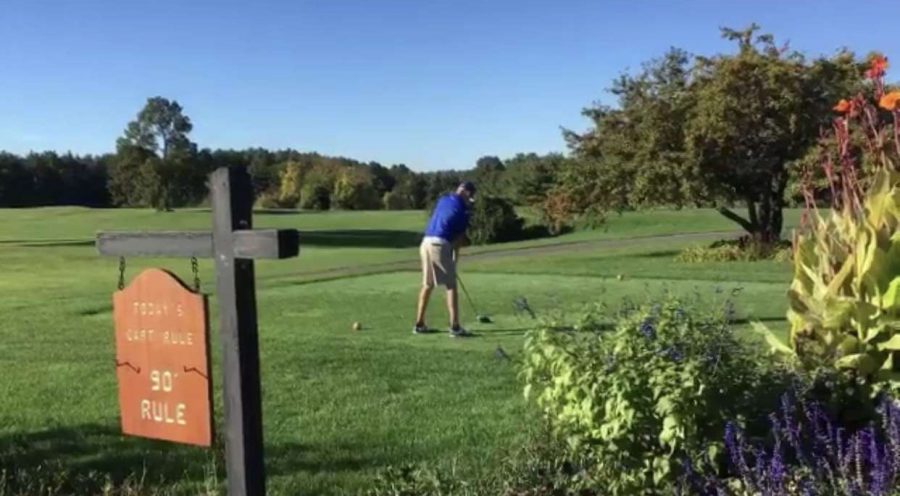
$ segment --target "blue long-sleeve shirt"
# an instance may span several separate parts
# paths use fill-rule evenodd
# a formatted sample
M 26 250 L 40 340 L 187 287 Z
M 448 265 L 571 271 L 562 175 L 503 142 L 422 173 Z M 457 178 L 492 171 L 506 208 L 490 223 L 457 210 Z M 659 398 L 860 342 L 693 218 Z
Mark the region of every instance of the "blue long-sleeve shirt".
M 467 230 L 469 222 L 469 213 L 465 201 L 461 196 L 454 194 L 449 194 L 439 198 L 425 231 L 425 236 L 440 238 L 449 242 L 453 242 Z

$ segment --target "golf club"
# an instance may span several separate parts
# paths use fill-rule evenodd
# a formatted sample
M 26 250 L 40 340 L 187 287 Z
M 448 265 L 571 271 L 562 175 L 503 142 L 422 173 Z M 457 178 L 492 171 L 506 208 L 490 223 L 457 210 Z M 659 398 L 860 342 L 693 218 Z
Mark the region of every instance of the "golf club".
M 488 324 L 493 322 L 489 316 L 480 314 L 477 310 L 473 301 L 462 280 L 457 273 L 457 280 L 460 286 L 463 290 L 469 303 L 472 308 L 473 312 L 476 314 L 476 318 L 479 323 L 484 323 Z

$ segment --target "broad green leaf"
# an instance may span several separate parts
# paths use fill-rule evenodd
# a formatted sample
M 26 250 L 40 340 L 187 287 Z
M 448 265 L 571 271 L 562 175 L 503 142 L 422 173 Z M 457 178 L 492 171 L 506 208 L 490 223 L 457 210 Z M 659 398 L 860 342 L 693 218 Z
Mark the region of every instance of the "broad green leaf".
M 847 335 L 842 338 L 840 343 L 838 345 L 838 349 L 842 355 L 847 356 L 855 354 L 860 351 L 860 342 L 855 336 Z
M 852 274 L 855 264 L 853 258 L 847 258 L 844 262 L 840 269 L 829 283 L 826 289 L 826 295 L 837 295 L 842 287 L 843 287 Z
M 892 178 L 892 174 L 885 170 L 879 170 L 872 176 L 872 180 L 866 196 L 866 207 L 869 223 L 879 227 L 884 220 L 887 213 L 891 211 L 891 205 L 893 202 L 893 193 L 891 190 Z
M 824 308 L 822 314 L 822 325 L 826 327 L 838 329 L 843 328 L 849 319 L 850 315 L 855 312 L 855 301 L 848 298 L 827 298 L 824 303 Z
M 881 299 L 881 308 L 888 310 L 900 310 L 900 276 L 893 279 L 889 285 L 887 290 Z
M 895 331 L 894 335 L 884 342 L 878 345 L 878 348 L 884 350 L 900 351 L 900 332 Z
M 853 369 L 863 375 L 870 375 L 880 368 L 880 362 L 877 362 L 871 355 L 864 353 L 858 353 L 856 354 L 848 355 L 841 358 L 836 361 L 834 365 L 838 368 L 847 369 Z
M 766 326 L 760 322 L 752 322 L 751 325 L 753 330 L 764 338 L 773 352 L 779 353 L 791 356 L 796 356 L 795 351 L 785 344 Z

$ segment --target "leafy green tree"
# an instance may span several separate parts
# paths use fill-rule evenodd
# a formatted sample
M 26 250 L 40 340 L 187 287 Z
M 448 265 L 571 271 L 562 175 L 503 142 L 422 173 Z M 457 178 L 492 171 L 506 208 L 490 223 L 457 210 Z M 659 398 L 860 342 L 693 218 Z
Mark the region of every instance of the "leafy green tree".
M 509 201 L 502 198 L 490 196 L 483 196 L 476 201 L 471 213 L 471 225 L 467 232 L 468 239 L 475 245 L 513 241 L 521 239 L 523 235 L 524 220 L 516 214 L 514 207 Z
M 467 176 L 476 183 L 480 193 L 487 195 L 505 196 L 506 191 L 505 176 L 506 167 L 502 161 L 496 156 L 483 156 L 477 160 L 475 168 Z
M 64 186 L 61 174 L 62 166 L 60 157 L 53 151 L 41 153 L 30 153 L 24 159 L 25 165 L 31 174 L 33 183 L 33 197 L 32 201 L 36 204 L 49 205 L 57 204 L 58 200 L 63 194 Z
M 34 186 L 33 176 L 19 157 L 5 152 L 0 152 L 0 206 L 7 207 L 21 207 L 30 205 Z
M 301 197 L 300 204 L 301 208 L 308 210 L 328 211 L 331 207 L 331 190 L 320 180 L 314 179 L 305 183 L 301 190 Z
M 279 180 L 279 189 L 277 199 L 277 204 L 283 207 L 292 208 L 296 207 L 300 200 L 304 177 L 309 168 L 298 162 L 290 161 L 282 165 Z
M 462 176 L 456 171 L 438 171 L 427 174 L 427 180 L 425 202 L 425 207 L 430 210 L 430 206 L 441 196 L 454 190 L 459 185 L 462 180 Z
M 594 128 L 583 134 L 566 131 L 565 136 L 579 160 L 572 163 L 560 174 L 561 182 L 558 194 L 568 191 L 580 200 L 572 204 L 581 214 L 651 204 L 685 205 L 704 195 L 699 178 L 687 159 L 685 149 L 684 125 L 695 102 L 690 87 L 690 56 L 682 50 L 672 49 L 661 58 L 647 62 L 637 76 L 622 75 L 613 82 L 610 92 L 618 98 L 619 107 L 597 106 L 583 110 L 583 114 L 594 122 Z
M 406 196 L 403 195 L 397 190 L 385 193 L 382 199 L 383 207 L 386 210 L 406 210 L 411 208 L 411 204 Z
M 340 172 L 335 183 L 332 197 L 334 206 L 341 209 L 352 210 L 374 210 L 381 207 L 381 200 L 373 184 L 371 172 L 357 167 L 346 167 Z
M 403 164 L 391 166 L 390 172 L 394 180 L 394 186 L 392 193 L 405 198 L 405 203 L 409 203 L 409 208 L 418 209 L 424 208 L 426 203 L 428 183 L 422 174 L 415 173 Z
M 649 205 L 690 206 L 718 206 L 722 214 L 740 224 L 753 238 L 766 242 L 777 240 L 781 233 L 785 192 L 792 164 L 809 153 L 819 135 L 819 129 L 829 124 L 834 97 L 848 93 L 860 81 L 860 73 L 852 55 L 843 52 L 834 57 L 811 60 L 776 45 L 771 35 L 757 35 L 758 25 L 742 31 L 723 29 L 724 38 L 737 42 L 738 53 L 693 58 L 682 50 L 672 49 L 663 58 L 649 62 L 637 76 L 623 75 L 615 81 L 611 92 L 619 98 L 618 108 L 598 106 L 584 110 L 595 126 L 585 134 L 564 133 L 576 155 L 590 160 L 571 166 L 575 169 L 593 168 L 585 180 L 573 173 L 562 174 L 556 188 L 557 194 L 568 194 L 576 201 L 567 203 L 576 214 Z M 726 207 L 737 202 L 747 207 L 746 219 Z M 585 199 L 599 203 L 580 203 Z
M 562 154 L 554 153 L 543 156 L 532 153 L 525 154 L 521 153 L 506 161 L 505 182 L 507 186 L 507 196 L 520 205 L 535 205 L 541 203 L 549 191 L 556 182 L 557 176 L 566 163 L 566 159 Z
M 136 119 L 128 124 L 123 135 L 117 142 L 117 156 L 110 174 L 110 192 L 116 200 L 124 204 L 134 205 L 145 204 L 161 210 L 166 210 L 202 199 L 205 189 L 205 178 L 208 171 L 195 167 L 196 145 L 187 138 L 192 129 L 192 125 L 179 103 L 160 97 L 148 98 L 144 107 L 138 114 Z
M 390 170 L 377 162 L 370 162 L 367 167 L 372 178 L 372 185 L 379 197 L 383 197 L 388 192 L 392 191 L 396 185 L 396 178 L 392 175 Z
M 273 189 L 278 187 L 280 178 L 279 174 L 283 167 L 280 167 L 275 154 L 267 150 L 258 148 L 250 151 L 247 166 L 252 178 L 255 192 L 259 193 Z
M 695 76 L 694 90 L 697 96 L 695 114 L 687 126 L 687 150 L 702 177 L 708 181 L 708 188 L 727 199 L 741 202 L 748 208 L 745 218 L 721 206 L 719 212 L 738 223 L 758 240 L 769 242 L 779 239 L 782 231 L 786 189 L 791 165 L 804 157 L 816 143 L 821 129 L 829 125 L 836 94 L 845 94 L 859 78 L 853 59 L 844 55 L 831 60 L 823 59 L 809 62 L 800 54 L 779 48 L 771 35 L 756 35 L 756 25 L 742 31 L 723 29 L 723 37 L 738 43 L 738 55 L 699 58 Z

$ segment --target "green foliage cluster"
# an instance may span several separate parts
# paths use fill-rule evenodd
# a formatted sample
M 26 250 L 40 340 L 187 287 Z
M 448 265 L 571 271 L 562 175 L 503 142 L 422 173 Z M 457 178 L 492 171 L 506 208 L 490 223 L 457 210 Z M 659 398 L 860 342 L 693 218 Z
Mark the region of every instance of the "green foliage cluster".
M 888 390 L 900 393 L 900 172 L 896 169 L 900 159 L 900 110 L 892 109 L 889 125 L 875 105 L 884 95 L 883 70 L 875 62 L 869 72 L 875 98 L 859 94 L 850 102 L 844 101 L 847 110 L 835 123 L 830 139 L 824 140 L 823 161 L 819 168 L 828 181 L 831 205 L 823 214 L 815 204 L 815 181 L 809 180 L 804 189 L 807 205 L 807 225 L 794 237 L 794 276 L 788 296 L 789 304 L 788 319 L 791 325 L 789 347 L 782 345 L 761 325 L 757 326 L 777 349 L 797 358 L 808 368 L 832 368 L 843 371 L 872 388 L 873 394 Z M 861 134 L 866 145 L 860 149 L 854 146 Z M 870 170 L 862 179 L 861 166 Z
M 61 155 L 54 152 L 32 153 L 22 157 L 0 151 L 0 207 L 25 207 L 49 205 L 80 205 L 94 207 L 101 207 L 109 205 L 110 201 L 107 185 L 107 174 L 111 156 L 76 156 L 69 153 Z
M 149 99 L 136 118 L 128 124 L 123 135 L 117 142 L 117 153 L 109 168 L 109 191 L 115 204 L 150 206 L 162 210 L 198 203 L 206 196 L 206 177 L 209 171 L 202 166 L 203 162 L 199 159 L 196 145 L 187 137 L 194 127 L 178 103 L 158 96 Z
M 498 197 L 486 196 L 480 198 L 475 202 L 470 215 L 470 226 L 467 232 L 467 236 L 472 244 L 478 245 L 519 240 L 524 236 L 524 220 L 516 214 L 514 207 L 509 201 Z
M 789 294 L 790 309 L 787 315 L 791 325 L 790 348 L 777 347 L 788 353 L 797 356 L 809 367 L 829 366 L 848 371 L 857 377 L 874 383 L 876 391 L 886 388 L 900 391 L 900 233 L 900 173 L 884 170 L 877 172 L 865 198 L 862 212 L 855 212 L 851 209 L 832 210 L 827 218 L 819 218 L 809 232 L 798 235 L 794 260 L 794 277 Z
M 570 216 L 648 205 L 720 206 L 721 213 L 741 226 L 750 235 L 766 242 L 777 240 L 781 234 L 786 193 L 793 165 L 809 156 L 817 141 L 819 129 L 829 125 L 834 101 L 862 85 L 861 64 L 852 53 L 842 52 L 832 57 L 812 59 L 777 45 L 772 35 L 758 34 L 758 25 L 742 30 L 723 29 L 723 37 L 738 44 L 736 53 L 697 57 L 677 48 L 650 62 L 636 75 L 623 75 L 613 82 L 612 92 L 618 99 L 618 106 L 595 106 L 582 113 L 593 121 L 593 128 L 585 133 L 565 133 L 577 160 L 569 166 L 583 170 L 568 174 L 562 173 L 553 194 L 566 197 Z M 745 204 L 748 213 L 743 218 L 724 205 Z
M 718 311 L 705 315 L 696 306 L 675 298 L 666 298 L 662 302 L 638 306 L 626 305 L 615 318 L 609 318 L 601 311 L 588 312 L 576 326 L 563 328 L 552 325 L 530 332 L 526 338 L 523 371 L 527 397 L 534 399 L 557 435 L 564 439 L 572 458 L 586 459 L 584 481 L 588 487 L 603 488 L 602 494 L 621 495 L 658 493 L 672 487 L 680 473 L 681 460 L 690 459 L 696 468 L 717 462 L 723 451 L 723 432 L 729 419 L 765 419 L 765 413 L 777 403 L 777 394 L 787 375 L 773 366 L 754 347 L 733 333 L 729 318 L 734 309 L 728 299 Z
M 412 208 L 412 204 L 409 198 L 398 191 L 390 191 L 385 193 L 382 199 L 383 207 L 384 210 L 406 210 Z
M 366 163 L 342 157 L 331 157 L 288 149 L 273 151 L 263 149 L 221 150 L 198 149 L 188 138 L 192 125 L 177 101 L 156 97 L 150 99 L 119 140 L 116 153 L 99 156 L 60 155 L 53 152 L 33 153 L 23 156 L 0 152 L 0 207 L 18 207 L 57 205 L 153 207 L 163 210 L 200 204 L 206 200 L 206 176 L 218 167 L 246 167 L 250 170 L 258 205 L 262 208 L 300 208 L 313 210 L 346 209 L 383 209 L 390 210 L 423 209 L 466 179 L 476 181 L 482 194 L 501 197 L 521 206 L 540 204 L 554 181 L 556 173 L 568 160 L 561 155 L 519 154 L 504 162 L 496 157 L 481 157 L 473 170 L 416 172 L 401 164 L 386 167 L 376 162 Z
M 0 469 L 0 496 L 68 496 L 74 494 L 90 494 L 104 496 L 170 496 L 186 493 L 186 490 L 178 490 L 156 481 L 152 482 L 145 479 L 146 474 L 132 474 L 118 481 L 108 474 L 95 471 L 85 472 L 75 472 L 57 462 L 49 461 L 33 469 Z M 194 488 L 193 494 L 200 496 L 213 496 L 222 494 L 224 488 L 213 468 L 207 467 L 208 473 L 202 488 Z M 15 467 L 16 463 L 0 463 L 0 467 L 5 466 Z
M 726 240 L 718 241 L 708 246 L 695 246 L 684 249 L 676 258 L 677 262 L 688 263 L 718 262 L 774 260 L 781 262 L 787 262 L 791 260 L 792 253 L 790 243 L 786 242 L 766 243 L 760 243 L 746 237 L 738 240 Z
M 471 496 L 486 494 L 482 488 L 475 484 L 467 482 L 454 474 L 426 466 L 407 465 L 399 467 L 389 467 L 379 473 L 373 481 L 371 488 L 365 492 L 365 496 L 435 496 L 448 495 Z
M 503 457 L 494 470 L 473 477 L 455 473 L 453 468 L 418 465 L 409 465 L 401 467 L 389 467 L 381 471 L 365 494 L 369 496 L 533 496 L 566 495 L 598 496 L 602 493 L 587 490 L 571 491 L 572 481 L 579 477 L 581 466 L 570 459 L 570 455 L 552 438 L 544 432 L 530 435 L 524 445 Z
M 540 204 L 554 180 L 557 169 L 567 160 L 560 155 L 518 154 L 506 163 L 493 155 L 480 158 L 473 169 L 465 171 L 414 172 L 401 163 L 387 168 L 378 163 L 288 150 L 269 151 L 264 149 L 228 150 L 200 149 L 188 138 L 194 126 L 178 102 L 161 97 L 150 98 L 117 141 L 116 153 L 99 157 L 33 153 L 23 157 L 0 152 L 0 207 L 60 205 L 151 207 L 164 210 L 201 204 L 207 199 L 207 174 L 220 167 L 247 167 L 251 173 L 258 206 L 264 208 L 298 208 L 318 210 L 422 209 L 466 179 L 476 181 L 482 194 L 505 198 L 520 206 Z

